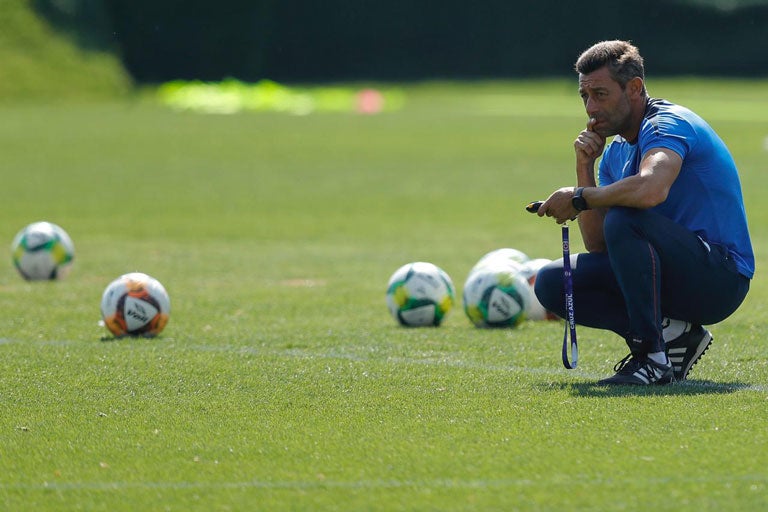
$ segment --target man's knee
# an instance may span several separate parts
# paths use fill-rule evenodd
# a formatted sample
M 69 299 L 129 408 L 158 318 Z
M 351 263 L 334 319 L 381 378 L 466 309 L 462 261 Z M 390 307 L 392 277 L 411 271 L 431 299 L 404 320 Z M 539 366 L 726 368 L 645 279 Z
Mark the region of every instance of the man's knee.
M 539 301 L 545 309 L 559 314 L 563 309 L 563 268 L 560 260 L 558 260 L 543 267 L 538 271 L 534 286 L 534 291 Z
M 606 242 L 610 242 L 618 237 L 623 237 L 632 226 L 641 210 L 631 208 L 619 207 L 612 207 L 606 214 L 603 227 Z

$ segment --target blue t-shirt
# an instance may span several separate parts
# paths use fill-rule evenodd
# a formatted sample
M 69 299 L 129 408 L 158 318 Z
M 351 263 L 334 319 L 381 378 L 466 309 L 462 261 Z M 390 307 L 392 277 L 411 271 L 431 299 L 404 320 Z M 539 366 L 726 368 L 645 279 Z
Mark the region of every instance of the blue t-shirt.
M 632 144 L 617 135 L 605 150 L 598 171 L 599 186 L 605 186 L 637 173 L 643 154 L 653 148 L 666 148 L 679 154 L 683 161 L 680 172 L 673 184 L 665 201 L 651 209 L 694 232 L 708 243 L 727 247 L 740 273 L 750 278 L 754 275 L 755 261 L 749 234 L 740 181 L 734 160 L 724 143 L 710 126 L 700 117 L 684 107 L 659 99 L 649 99 L 637 142 Z

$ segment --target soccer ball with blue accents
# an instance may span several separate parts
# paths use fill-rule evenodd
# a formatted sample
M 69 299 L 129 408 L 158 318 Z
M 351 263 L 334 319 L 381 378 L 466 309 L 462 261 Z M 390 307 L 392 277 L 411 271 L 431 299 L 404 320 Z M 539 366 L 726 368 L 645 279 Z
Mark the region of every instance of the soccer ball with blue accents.
M 105 327 L 116 337 L 131 336 L 138 336 L 151 337 L 158 335 L 165 327 L 169 319 L 170 311 L 170 298 L 162 284 L 156 279 L 146 274 L 138 272 L 133 272 L 121 276 L 110 283 L 104 291 L 101 302 L 101 311 Z
M 75 254 L 73 242 L 65 230 L 58 225 L 45 221 L 40 221 L 28 225 L 15 236 L 11 248 L 13 264 L 21 275 L 28 280 L 54 280 L 63 278 L 69 273 Z
M 453 306 L 455 299 L 455 288 L 451 279 L 447 273 L 437 266 L 428 262 L 413 262 L 402 266 L 396 270 L 389 280 L 386 293 L 386 303 L 391 314 L 401 325 L 410 327 L 429 326 L 439 326 Z
M 463 304 L 466 315 L 476 327 L 516 327 L 526 319 L 533 295 L 533 291 L 525 276 L 522 265 L 508 261 L 496 260 L 471 271 L 465 283 L 463 291 Z

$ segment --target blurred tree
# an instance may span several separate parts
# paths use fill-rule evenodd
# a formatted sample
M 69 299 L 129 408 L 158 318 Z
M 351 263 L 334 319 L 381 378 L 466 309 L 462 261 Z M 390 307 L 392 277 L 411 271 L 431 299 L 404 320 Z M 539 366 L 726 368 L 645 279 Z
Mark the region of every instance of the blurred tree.
M 111 19 L 107 11 L 104 0 L 33 0 L 32 4 L 35 11 L 49 21 L 52 25 L 65 32 L 76 41 L 79 46 L 89 50 L 114 50 L 116 46 L 116 41 Z
M 84 44 L 116 47 L 127 69 L 139 82 L 160 82 L 172 79 L 220 80 L 229 77 L 250 81 L 267 78 L 283 81 L 390 80 L 437 78 L 474 78 L 567 75 L 579 52 L 597 40 L 617 38 L 630 39 L 640 47 L 653 74 L 704 74 L 767 75 L 768 71 L 768 0 L 656 0 L 603 3 L 599 9 L 584 10 L 580 4 L 555 0 L 486 0 L 472 4 L 458 0 L 281 0 L 163 0 L 34 0 L 40 12 L 76 36 Z
M 276 27 L 272 15 L 273 0 L 246 1 L 242 0 L 221 0 L 215 3 L 205 0 L 171 0 L 161 1 L 110 0 L 107 5 L 125 63 L 129 71 L 141 81 L 160 82 L 171 78 L 184 79 L 218 80 L 229 77 L 245 80 L 255 80 L 263 77 L 267 68 L 266 57 L 273 31 Z

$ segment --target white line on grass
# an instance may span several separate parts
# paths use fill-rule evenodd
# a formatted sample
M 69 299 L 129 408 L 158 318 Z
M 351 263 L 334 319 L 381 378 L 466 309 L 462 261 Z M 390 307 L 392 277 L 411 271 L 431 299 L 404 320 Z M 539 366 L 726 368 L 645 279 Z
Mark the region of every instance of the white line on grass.
M 567 371 L 558 367 L 542 368 L 519 367 L 510 365 L 496 365 L 458 359 L 451 359 L 445 354 L 438 354 L 438 357 L 413 358 L 381 355 L 381 357 L 372 357 L 350 352 L 342 352 L 334 350 L 318 351 L 297 348 L 275 349 L 262 346 L 200 345 L 189 345 L 177 344 L 175 348 L 192 351 L 240 354 L 246 353 L 259 356 L 313 360 L 317 359 L 344 360 L 359 362 L 381 362 L 404 365 L 444 366 L 463 369 L 471 369 L 496 372 L 510 372 L 539 375 L 557 376 L 569 378 L 577 377 L 595 381 L 605 376 L 586 373 L 579 369 Z M 686 381 L 673 385 L 683 387 L 721 392 L 750 391 L 764 393 L 768 393 L 768 385 L 760 384 L 724 384 L 713 382 Z M 82 342 L 71 340 L 49 340 L 36 342 L 42 345 L 63 346 L 81 344 Z M 0 338 L 0 345 L 7 344 L 22 343 L 22 340 Z
M 127 482 L 66 482 L 16 483 L 0 484 L 0 489 L 8 490 L 73 491 L 97 491 L 143 489 L 200 490 L 235 489 L 293 490 L 348 489 L 352 490 L 403 489 L 499 489 L 519 487 L 534 487 L 551 488 L 569 481 L 570 477 L 553 475 L 552 478 L 528 479 L 494 479 L 488 480 L 476 479 L 444 478 L 417 480 L 388 480 L 382 479 L 345 481 L 320 479 L 314 480 L 277 481 L 254 480 L 237 482 L 147 482 L 143 481 Z M 729 484 L 742 482 L 761 483 L 768 483 L 768 475 L 762 474 L 752 475 L 718 475 L 694 477 L 684 476 L 647 478 L 644 483 L 654 485 L 697 483 L 707 483 Z M 595 478 L 589 479 L 579 478 L 579 484 L 587 487 L 611 485 L 623 486 L 630 483 L 637 484 L 637 477 L 630 479 Z
M 392 356 L 386 356 L 386 359 L 378 359 L 354 353 L 334 351 L 325 351 L 317 352 L 299 349 L 282 349 L 278 350 L 261 347 L 241 347 L 200 345 L 186 347 L 194 350 L 235 352 L 274 357 L 287 357 L 311 360 L 315 359 L 348 360 L 356 362 L 372 362 L 383 361 L 388 363 L 408 365 L 444 366 L 456 368 L 481 370 L 496 372 L 509 372 L 555 376 L 578 377 L 595 381 L 605 376 L 587 373 L 580 370 L 565 370 L 559 367 L 541 368 L 519 367 L 508 365 L 496 365 L 458 359 L 450 359 L 444 354 L 434 358 L 412 358 Z M 698 389 L 706 389 L 725 392 L 744 391 L 768 392 L 768 385 L 754 385 L 722 384 L 714 382 L 707 382 L 685 381 L 674 385 Z

